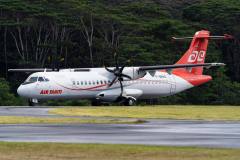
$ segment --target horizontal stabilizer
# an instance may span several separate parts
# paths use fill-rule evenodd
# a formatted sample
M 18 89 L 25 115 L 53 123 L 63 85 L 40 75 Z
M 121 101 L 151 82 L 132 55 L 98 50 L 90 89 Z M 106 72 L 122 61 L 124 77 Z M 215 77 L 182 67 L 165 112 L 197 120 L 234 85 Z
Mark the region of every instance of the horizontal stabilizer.
M 195 38 L 201 38 L 199 39 L 203 38 L 206 38 L 214 40 L 224 40 L 229 39 L 233 39 L 235 38 L 231 35 L 225 34 L 222 36 L 211 36 L 205 35 L 207 36 L 203 35 L 205 36 L 199 36 Z M 195 37 L 178 37 L 180 38 L 176 37 L 172 37 L 173 40 L 183 40 L 188 39 L 192 39 Z

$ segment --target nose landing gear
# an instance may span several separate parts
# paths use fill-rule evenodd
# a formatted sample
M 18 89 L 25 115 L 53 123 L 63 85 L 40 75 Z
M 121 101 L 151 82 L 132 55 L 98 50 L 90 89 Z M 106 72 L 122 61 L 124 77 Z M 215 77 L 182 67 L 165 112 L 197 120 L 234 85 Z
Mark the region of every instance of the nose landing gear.
M 37 106 L 38 104 L 38 99 L 29 99 L 28 102 L 29 106 Z

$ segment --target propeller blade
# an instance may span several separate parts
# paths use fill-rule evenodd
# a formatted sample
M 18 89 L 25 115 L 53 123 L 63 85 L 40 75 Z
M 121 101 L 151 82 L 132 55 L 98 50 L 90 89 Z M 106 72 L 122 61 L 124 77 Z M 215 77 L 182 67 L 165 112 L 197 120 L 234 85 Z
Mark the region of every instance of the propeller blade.
M 130 76 L 123 74 L 122 74 L 119 76 L 127 78 L 131 80 L 132 78 Z
M 122 97 L 123 91 L 123 87 L 122 82 L 123 81 L 119 80 L 121 89 L 121 92 L 120 97 Z
M 111 87 L 117 79 L 119 81 L 121 89 L 121 93 L 119 97 L 118 96 L 118 100 L 121 100 L 123 97 L 122 98 L 123 94 L 123 86 L 122 82 L 124 77 L 130 79 L 130 80 L 133 79 L 129 76 L 122 73 L 125 67 L 125 65 L 121 66 L 119 66 L 118 59 L 118 55 L 115 51 L 114 53 L 114 57 L 115 65 L 116 65 L 114 70 L 108 69 L 110 68 L 105 67 L 106 70 L 114 74 L 115 76 L 115 77 L 112 81 L 108 86 L 109 87 Z
M 108 69 L 110 68 L 105 67 L 105 69 L 109 72 L 114 73 L 114 70 Z
M 122 73 L 123 69 L 124 71 L 125 66 L 122 66 L 120 69 L 120 73 Z
M 118 77 L 116 76 L 108 86 L 109 87 L 111 87 L 114 83 Z

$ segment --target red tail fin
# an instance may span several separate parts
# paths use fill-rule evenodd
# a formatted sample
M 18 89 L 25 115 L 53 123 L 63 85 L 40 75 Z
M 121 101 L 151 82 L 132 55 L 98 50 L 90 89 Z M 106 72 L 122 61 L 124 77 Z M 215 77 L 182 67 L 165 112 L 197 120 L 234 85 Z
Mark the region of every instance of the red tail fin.
M 208 45 L 209 37 L 210 33 L 209 31 L 201 30 L 203 31 L 196 32 L 194 36 L 190 46 L 186 53 L 181 58 L 176 64 L 193 64 L 204 63 L 206 55 L 206 53 Z M 195 74 L 200 75 L 203 73 L 203 67 L 198 67 L 196 68 L 192 68 L 191 73 Z

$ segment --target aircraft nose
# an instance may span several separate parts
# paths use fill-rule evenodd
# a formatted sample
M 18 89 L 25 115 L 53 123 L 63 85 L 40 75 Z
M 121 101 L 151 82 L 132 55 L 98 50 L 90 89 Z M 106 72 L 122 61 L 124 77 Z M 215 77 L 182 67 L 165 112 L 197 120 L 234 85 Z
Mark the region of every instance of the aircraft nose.
M 27 92 L 28 94 L 26 87 L 25 87 L 21 85 L 17 90 L 18 95 L 22 97 L 26 97 L 28 95 Z

